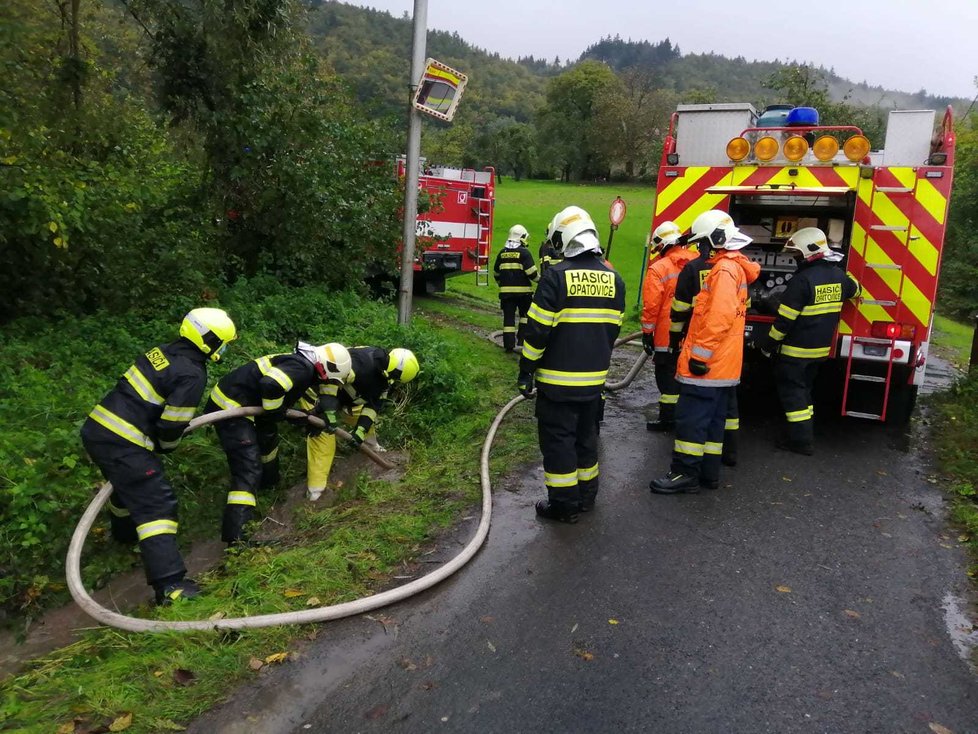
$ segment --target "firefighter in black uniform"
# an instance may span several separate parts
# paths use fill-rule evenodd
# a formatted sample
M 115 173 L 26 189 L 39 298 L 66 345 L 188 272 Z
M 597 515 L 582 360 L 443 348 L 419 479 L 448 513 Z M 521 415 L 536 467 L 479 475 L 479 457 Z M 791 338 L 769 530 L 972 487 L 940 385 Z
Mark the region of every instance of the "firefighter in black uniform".
M 494 264 L 494 278 L 499 286 L 499 297 L 503 315 L 503 341 L 505 352 L 512 352 L 523 340 L 523 333 L 527 320 L 527 313 L 532 300 L 533 284 L 540 278 L 531 253 L 527 247 L 528 231 L 521 225 L 517 224 L 511 228 L 504 248 L 498 254 Z M 516 319 L 517 310 L 519 314 L 519 327 L 517 330 Z
M 536 413 L 548 498 L 535 505 L 538 517 L 575 523 L 578 513 L 593 508 L 598 489 L 597 418 L 614 342 L 620 331 L 625 305 L 625 288 L 623 278 L 604 263 L 596 227 L 587 212 L 573 205 L 556 214 L 548 229 L 548 239 L 565 259 L 544 273 L 530 308 L 518 379 L 519 390 L 526 398 L 537 394 Z
M 561 257 L 550 242 L 551 241 L 545 239 L 541 244 L 538 251 L 539 270 L 541 275 L 549 268 L 561 261 Z
M 712 255 L 709 240 L 700 240 L 697 245 L 700 249 L 700 256 L 686 264 L 680 272 L 671 308 L 670 339 L 670 348 L 677 361 L 681 345 L 688 329 L 695 299 L 712 267 L 709 260 Z M 737 438 L 739 431 L 739 413 L 736 389 L 729 391 L 721 462 L 727 466 L 737 466 Z M 674 421 L 664 420 L 661 415 L 657 421 L 647 422 L 646 426 L 649 431 L 668 431 L 674 429 Z M 679 396 L 678 392 L 669 399 L 674 398 L 673 405 L 677 404 Z
M 81 438 L 87 451 L 114 489 L 109 501 L 111 529 L 114 539 L 128 544 L 138 542 L 148 582 L 154 589 L 157 604 L 198 596 L 200 590 L 194 581 L 185 578 L 186 570 L 176 542 L 178 504 L 176 494 L 164 475 L 159 453 L 168 453 L 176 448 L 187 425 L 193 418 L 206 386 L 208 357 L 215 362 L 220 359 L 228 343 L 237 337 L 235 325 L 222 309 L 200 308 L 190 311 L 182 321 L 179 340 L 152 349 L 139 357 L 89 415 L 81 430 Z
M 388 351 L 378 347 L 362 346 L 349 349 L 352 366 L 347 377 L 342 385 L 329 384 L 320 396 L 316 412 L 326 423 L 325 431 L 311 431 L 307 441 L 307 498 L 315 502 L 325 491 L 336 451 L 335 429 L 341 420 L 354 426 L 350 436 L 358 446 L 366 441 L 368 445 L 380 448 L 376 442 L 374 426 L 379 416 L 391 403 L 387 393 L 395 383 L 408 383 L 416 377 L 420 369 L 416 356 L 409 349 L 397 348 Z
M 842 258 L 842 254 L 829 248 L 826 236 L 820 229 L 809 227 L 798 230 L 785 244 L 785 251 L 791 253 L 799 263 L 797 271 L 788 283 L 776 318 L 768 334 L 758 340 L 758 346 L 767 357 L 777 354 L 774 369 L 776 387 L 787 421 L 787 433 L 777 444 L 781 448 L 805 455 L 813 455 L 814 448 L 812 390 L 819 366 L 829 356 L 844 302 L 859 295 L 861 286 L 837 264 Z
M 322 384 L 340 384 L 350 372 L 351 360 L 348 350 L 340 344 L 332 343 L 316 347 L 299 341 L 293 353 L 266 355 L 241 366 L 224 376 L 212 390 L 205 412 L 242 407 L 255 406 L 263 408 L 264 412 L 257 416 L 228 419 L 215 424 L 220 442 L 226 454 L 231 474 L 231 488 L 227 496 L 222 525 L 222 540 L 230 545 L 244 540 L 244 526 L 251 520 L 258 490 L 274 486 L 279 478 L 277 422 L 284 418 L 287 410 L 311 390 L 315 393 Z

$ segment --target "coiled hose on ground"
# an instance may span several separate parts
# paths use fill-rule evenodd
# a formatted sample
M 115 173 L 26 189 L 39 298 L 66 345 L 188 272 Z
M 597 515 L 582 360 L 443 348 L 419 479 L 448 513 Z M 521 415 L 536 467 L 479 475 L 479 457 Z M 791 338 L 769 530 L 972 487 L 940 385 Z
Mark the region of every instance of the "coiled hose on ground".
M 494 438 L 503 419 L 524 397 L 516 396 L 501 409 L 492 422 L 482 446 L 480 461 L 480 482 L 482 490 L 482 516 L 474 536 L 458 555 L 433 572 L 397 588 L 349 602 L 305 610 L 245 617 L 188 621 L 168 621 L 136 618 L 118 613 L 101 606 L 87 593 L 81 578 L 80 563 L 85 541 L 99 513 L 107 502 L 112 490 L 110 483 L 105 483 L 85 511 L 72 536 L 66 560 L 66 572 L 69 591 L 77 604 L 95 620 L 109 626 L 133 632 L 150 632 L 204 630 L 232 630 L 329 621 L 364 613 L 405 599 L 428 589 L 452 575 L 474 557 L 488 535 L 492 509 L 491 486 L 489 472 L 489 455 Z M 221 420 L 261 413 L 261 408 L 237 408 L 203 415 L 190 422 L 188 432 Z M 631 383 L 648 358 L 643 351 L 626 376 L 618 382 L 605 384 L 608 390 L 619 390 Z M 394 465 L 362 445 L 361 450 L 384 468 L 391 469 Z M 641 331 L 617 340 L 615 347 L 640 337 Z M 297 411 L 289 411 L 289 416 L 298 418 L 306 415 Z M 339 428 L 336 433 L 347 440 L 351 436 Z M 318 418 L 306 416 L 315 425 L 321 424 Z M 493 338 L 503 332 L 495 332 Z

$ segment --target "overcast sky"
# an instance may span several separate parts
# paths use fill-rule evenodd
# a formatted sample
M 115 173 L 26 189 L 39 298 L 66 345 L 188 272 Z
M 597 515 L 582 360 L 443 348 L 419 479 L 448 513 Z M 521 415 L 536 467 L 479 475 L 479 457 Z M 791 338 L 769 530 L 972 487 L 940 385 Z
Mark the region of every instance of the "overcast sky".
M 587 46 L 605 36 L 619 34 L 623 39 L 658 41 L 668 36 L 684 53 L 711 52 L 748 59 L 809 61 L 832 69 L 851 80 L 912 93 L 922 88 L 933 94 L 973 98 L 978 91 L 972 80 L 978 73 L 978 0 L 821 0 L 805 3 L 714 0 L 428 0 L 428 28 L 458 32 L 467 42 L 511 58 L 530 55 L 547 58 L 576 59 Z M 371 0 L 352 4 L 387 11 L 396 16 L 413 12 L 414 0 Z

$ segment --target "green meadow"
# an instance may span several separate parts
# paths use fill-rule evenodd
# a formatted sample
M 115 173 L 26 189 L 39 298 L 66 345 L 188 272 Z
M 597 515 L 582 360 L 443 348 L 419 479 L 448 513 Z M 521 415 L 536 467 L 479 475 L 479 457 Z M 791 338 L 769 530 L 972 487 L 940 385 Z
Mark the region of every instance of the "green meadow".
M 655 191 L 653 185 L 587 184 L 571 184 L 548 181 L 516 181 L 505 177 L 502 182 L 497 184 L 493 236 L 493 258 L 505 242 L 509 227 L 520 223 L 530 231 L 530 247 L 535 259 L 540 244 L 546 235 L 546 228 L 553 216 L 565 206 L 577 205 L 589 212 L 597 225 L 602 243 L 607 243 L 610 231 L 609 210 L 617 195 L 627 203 L 626 217 L 614 235 L 609 259 L 626 280 L 629 307 L 636 305 L 645 247 L 650 229 Z M 474 275 L 469 274 L 448 280 L 448 292 L 460 292 L 493 302 L 497 300 L 497 289 L 491 277 L 489 287 L 477 287 Z

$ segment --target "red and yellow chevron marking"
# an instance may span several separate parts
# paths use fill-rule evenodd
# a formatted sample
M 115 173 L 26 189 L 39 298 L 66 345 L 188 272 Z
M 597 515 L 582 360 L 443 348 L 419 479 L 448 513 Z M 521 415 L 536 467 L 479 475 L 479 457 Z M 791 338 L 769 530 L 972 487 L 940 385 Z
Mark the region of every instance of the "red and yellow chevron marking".
M 860 180 L 848 265 L 849 270 L 863 285 L 862 301 L 857 307 L 850 305 L 843 312 L 842 333 L 866 333 L 873 321 L 893 321 L 916 326 L 921 339 L 930 323 L 936 291 L 950 189 L 950 170 L 945 169 L 943 178 L 927 179 L 926 171 L 935 169 L 877 168 L 873 178 Z
M 683 230 L 689 228 L 696 216 L 710 209 L 727 209 L 729 205 L 729 195 L 708 193 L 707 189 L 716 186 L 754 186 L 775 184 L 786 185 L 794 184 L 804 188 L 833 187 L 847 187 L 855 189 L 858 178 L 858 169 L 854 167 L 843 168 L 790 166 L 765 166 L 746 165 L 731 167 L 704 167 L 672 168 L 667 170 L 679 172 L 677 177 L 665 178 L 664 171 L 660 173 L 653 228 L 663 221 L 672 220 Z M 789 170 L 797 171 L 795 175 L 790 175 Z
M 707 192 L 713 186 L 754 186 L 793 183 L 802 188 L 845 187 L 858 192 L 847 269 L 861 284 L 863 292 L 860 304 L 849 303 L 843 308 L 840 333 L 868 334 L 873 321 L 895 321 L 916 326 L 919 339 L 925 334 L 930 322 L 935 296 L 951 186 L 951 169 L 939 167 L 903 168 L 876 168 L 871 179 L 861 178 L 858 167 L 746 166 L 668 168 L 661 170 L 652 227 L 668 219 L 685 231 L 699 214 L 710 209 L 729 209 L 729 195 Z M 927 172 L 942 172 L 942 178 L 928 178 Z M 665 172 L 679 173 L 674 177 L 666 177 Z

